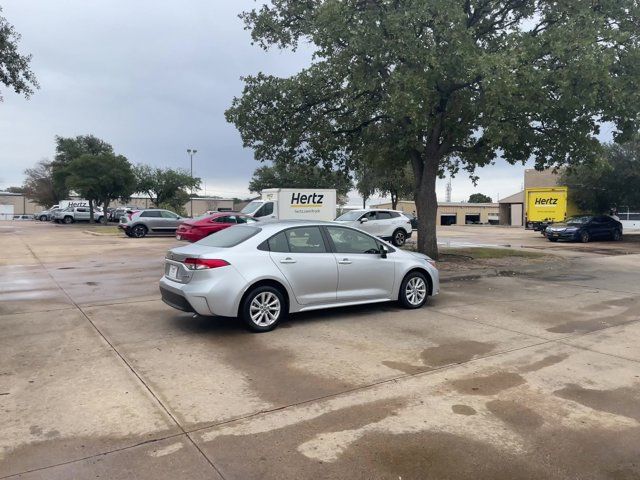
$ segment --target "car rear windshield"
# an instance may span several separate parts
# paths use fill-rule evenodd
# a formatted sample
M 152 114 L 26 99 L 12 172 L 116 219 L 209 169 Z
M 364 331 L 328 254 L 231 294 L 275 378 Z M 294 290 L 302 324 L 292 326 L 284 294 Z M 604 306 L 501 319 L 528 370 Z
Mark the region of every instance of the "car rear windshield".
M 207 246 L 223 248 L 228 248 L 236 246 L 252 237 L 261 231 L 262 229 L 243 225 L 233 226 L 206 237 L 196 242 L 197 244 Z

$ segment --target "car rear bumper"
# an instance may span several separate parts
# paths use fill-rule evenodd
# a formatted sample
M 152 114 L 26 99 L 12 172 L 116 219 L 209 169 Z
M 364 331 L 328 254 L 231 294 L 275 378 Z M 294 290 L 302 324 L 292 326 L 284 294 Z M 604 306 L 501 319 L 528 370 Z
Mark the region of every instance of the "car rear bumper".
M 166 288 L 164 288 L 161 284 L 160 289 L 162 300 L 163 302 L 172 307 L 181 311 L 197 313 L 196 311 L 186 298 L 181 294 L 170 290 Z
M 177 231 L 175 235 L 176 235 L 176 239 L 180 240 L 184 240 L 193 243 L 205 237 L 202 235 L 194 234 L 190 232 L 185 232 Z

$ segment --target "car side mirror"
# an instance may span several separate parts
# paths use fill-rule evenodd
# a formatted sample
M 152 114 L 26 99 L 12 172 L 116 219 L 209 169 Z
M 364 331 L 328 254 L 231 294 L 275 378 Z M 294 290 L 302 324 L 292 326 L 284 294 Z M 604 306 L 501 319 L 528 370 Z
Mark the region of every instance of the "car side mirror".
M 381 245 L 380 250 L 380 255 L 383 259 L 387 258 L 387 256 L 389 252 L 388 248 L 384 245 Z
M 364 217 L 360 219 L 360 223 L 363 223 L 368 222 L 368 218 Z

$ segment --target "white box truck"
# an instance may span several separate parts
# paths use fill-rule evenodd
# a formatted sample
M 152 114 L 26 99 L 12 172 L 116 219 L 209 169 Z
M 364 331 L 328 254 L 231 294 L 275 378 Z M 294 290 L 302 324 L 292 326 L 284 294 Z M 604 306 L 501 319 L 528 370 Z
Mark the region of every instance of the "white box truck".
M 246 207 L 242 209 L 242 213 L 257 218 L 286 220 L 284 219 L 292 219 L 326 221 L 333 221 L 336 215 L 336 203 L 337 195 L 335 189 L 289 188 L 274 188 L 261 191 L 261 199 L 250 202 Z

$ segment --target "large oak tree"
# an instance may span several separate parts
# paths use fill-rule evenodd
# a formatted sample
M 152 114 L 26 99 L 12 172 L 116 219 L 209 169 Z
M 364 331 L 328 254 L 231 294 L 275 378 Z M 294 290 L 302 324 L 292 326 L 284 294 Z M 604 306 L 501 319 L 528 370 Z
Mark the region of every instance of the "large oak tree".
M 238 127 L 245 145 L 254 149 L 256 160 L 314 162 L 318 165 L 353 170 L 373 156 L 386 155 L 397 160 L 400 169 L 406 161 L 414 173 L 414 195 L 420 220 L 418 249 L 437 257 L 435 179 L 449 171 L 466 170 L 472 177 L 477 166 L 486 166 L 499 156 L 512 163 L 534 159 L 537 168 L 580 162 L 597 154 L 600 146 L 596 137 L 603 122 L 612 122 L 615 140 L 621 140 L 638 130 L 640 105 L 639 5 L 635 0 L 272 0 L 267 4 L 242 15 L 254 41 L 264 48 L 294 49 L 307 44 L 315 51 L 311 65 L 292 77 L 281 78 L 261 73 L 244 78 L 245 87 L 241 97 L 235 98 L 226 118 Z

